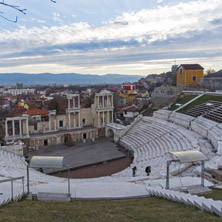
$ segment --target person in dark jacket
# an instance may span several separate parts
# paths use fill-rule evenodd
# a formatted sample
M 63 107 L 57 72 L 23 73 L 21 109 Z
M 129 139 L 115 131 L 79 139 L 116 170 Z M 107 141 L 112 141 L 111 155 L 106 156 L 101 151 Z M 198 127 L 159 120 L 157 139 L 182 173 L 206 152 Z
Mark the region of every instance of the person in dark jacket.
M 151 166 L 147 166 L 145 169 L 145 171 L 147 175 L 148 177 L 151 172 Z
M 136 167 L 135 165 L 132 169 L 132 173 L 133 177 L 135 177 L 137 168 Z

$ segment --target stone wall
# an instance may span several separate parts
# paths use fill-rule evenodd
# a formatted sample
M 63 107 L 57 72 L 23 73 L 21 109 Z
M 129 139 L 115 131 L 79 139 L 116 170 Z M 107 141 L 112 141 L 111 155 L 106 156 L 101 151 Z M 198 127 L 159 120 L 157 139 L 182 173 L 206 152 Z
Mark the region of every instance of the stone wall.
M 0 149 L 8 152 L 13 153 L 19 156 L 22 156 L 23 158 L 23 145 L 25 144 L 21 143 L 23 144 L 15 144 L 4 146 L 0 146 Z

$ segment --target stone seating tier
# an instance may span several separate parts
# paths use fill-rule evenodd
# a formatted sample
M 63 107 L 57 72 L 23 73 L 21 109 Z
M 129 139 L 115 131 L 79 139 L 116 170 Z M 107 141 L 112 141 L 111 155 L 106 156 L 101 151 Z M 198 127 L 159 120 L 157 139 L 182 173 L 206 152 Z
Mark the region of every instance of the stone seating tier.
M 166 199 L 175 201 L 183 203 L 187 205 L 190 205 L 195 207 L 203 211 L 204 210 L 217 215 L 217 216 L 222 217 L 222 201 L 216 201 L 212 199 L 203 197 L 198 197 L 200 196 L 188 194 L 176 191 L 168 190 L 163 189 L 158 187 L 147 187 L 147 190 L 152 196 L 165 198 Z

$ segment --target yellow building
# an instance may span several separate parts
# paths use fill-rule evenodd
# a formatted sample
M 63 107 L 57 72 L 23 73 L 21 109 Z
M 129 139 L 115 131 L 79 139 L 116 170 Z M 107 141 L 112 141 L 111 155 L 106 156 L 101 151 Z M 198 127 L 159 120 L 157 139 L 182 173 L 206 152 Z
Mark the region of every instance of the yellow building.
M 178 67 L 177 72 L 177 86 L 196 86 L 200 85 L 200 79 L 203 78 L 203 74 L 204 68 L 198 64 L 182 64 Z
M 29 106 L 26 104 L 25 103 L 23 99 L 18 103 L 18 107 L 21 108 L 23 108 L 27 110 L 29 109 Z

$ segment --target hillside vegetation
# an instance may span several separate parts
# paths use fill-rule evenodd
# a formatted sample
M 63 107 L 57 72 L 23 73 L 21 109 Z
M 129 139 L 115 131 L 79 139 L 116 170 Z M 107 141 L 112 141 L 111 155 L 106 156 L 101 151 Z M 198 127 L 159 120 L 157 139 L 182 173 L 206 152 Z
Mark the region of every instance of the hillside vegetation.
M 42 221 L 47 222 L 97 222 L 99 221 L 104 222 L 136 222 L 134 221 L 143 222 L 170 222 L 175 221 L 186 222 L 190 221 L 201 222 L 205 221 L 210 222 L 214 222 L 221 221 L 221 219 L 212 214 L 198 210 L 193 207 L 187 206 L 183 204 L 158 198 L 146 198 L 148 199 L 132 200 L 110 201 L 73 201 L 68 203 L 32 201 L 24 200 L 16 202 L 0 207 L 0 221 L 9 222 L 38 222 Z M 210 198 L 222 199 L 222 189 L 217 189 L 212 193 L 205 195 Z

